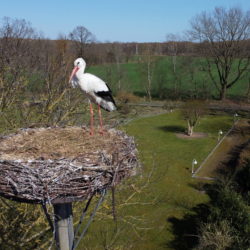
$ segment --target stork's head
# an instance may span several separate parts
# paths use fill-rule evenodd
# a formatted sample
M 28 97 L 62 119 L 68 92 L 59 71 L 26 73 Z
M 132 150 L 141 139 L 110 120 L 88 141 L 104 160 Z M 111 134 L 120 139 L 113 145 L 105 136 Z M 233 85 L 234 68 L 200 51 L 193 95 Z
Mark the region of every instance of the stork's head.
M 74 69 L 73 69 L 71 74 L 70 76 L 69 83 L 70 83 L 72 79 L 77 72 L 77 71 L 81 69 L 82 73 L 83 73 L 86 66 L 86 63 L 83 58 L 77 58 L 74 62 Z
M 85 69 L 86 63 L 83 58 L 77 58 L 74 62 L 74 66 L 80 68 L 84 67 Z

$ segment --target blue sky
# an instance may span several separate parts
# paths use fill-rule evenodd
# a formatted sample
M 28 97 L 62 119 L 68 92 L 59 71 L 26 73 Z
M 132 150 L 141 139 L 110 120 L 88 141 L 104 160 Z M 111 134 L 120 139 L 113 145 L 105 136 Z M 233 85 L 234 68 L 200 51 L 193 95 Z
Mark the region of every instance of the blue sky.
M 189 28 L 189 23 L 190 19 L 204 10 L 208 11 L 213 10 L 215 6 L 230 7 L 240 6 L 243 10 L 250 10 L 250 0 L 87 0 L 26 0 L 13 0 L 7 1 L 1 0 L 0 11 L 0 20 L 5 16 L 13 18 L 21 18 L 29 21 L 36 30 L 43 32 L 44 36 L 53 39 L 57 38 L 60 33 L 67 35 L 71 31 L 77 26 L 84 26 L 92 32 L 100 42 L 111 41 L 130 42 L 134 41 L 141 42 L 161 42 L 165 40 L 168 33 L 180 34 Z

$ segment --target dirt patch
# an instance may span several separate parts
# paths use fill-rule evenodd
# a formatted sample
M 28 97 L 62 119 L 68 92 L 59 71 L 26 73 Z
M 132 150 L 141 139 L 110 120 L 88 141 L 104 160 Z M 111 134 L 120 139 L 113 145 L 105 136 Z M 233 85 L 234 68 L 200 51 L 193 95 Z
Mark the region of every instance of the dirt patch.
M 205 133 L 199 132 L 195 132 L 191 135 L 193 136 L 188 136 L 187 134 L 181 133 L 175 133 L 176 137 L 183 139 L 189 139 L 202 138 L 207 137 L 207 134 Z

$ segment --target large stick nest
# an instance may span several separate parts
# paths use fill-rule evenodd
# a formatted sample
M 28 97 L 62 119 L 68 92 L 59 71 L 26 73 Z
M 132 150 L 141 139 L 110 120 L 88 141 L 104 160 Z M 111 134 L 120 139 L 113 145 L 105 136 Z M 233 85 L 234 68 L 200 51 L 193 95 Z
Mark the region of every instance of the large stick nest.
M 61 128 L 50 128 L 22 129 L 18 132 L 8 136 L 0 137 L 0 195 L 18 201 L 36 203 L 65 203 L 85 199 L 94 194 L 120 181 L 125 177 L 129 176 L 135 173 L 137 162 L 136 149 L 134 141 L 132 137 L 127 136 L 124 132 L 112 129 L 108 130 L 103 136 L 97 135 L 91 136 L 81 128 L 77 127 L 71 127 Z

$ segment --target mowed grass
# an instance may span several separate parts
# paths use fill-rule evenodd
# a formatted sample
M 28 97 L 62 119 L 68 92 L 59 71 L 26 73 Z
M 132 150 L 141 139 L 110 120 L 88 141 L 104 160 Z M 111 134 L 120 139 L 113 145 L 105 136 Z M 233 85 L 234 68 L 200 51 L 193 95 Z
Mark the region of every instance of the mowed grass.
M 185 122 L 181 116 L 179 111 L 145 118 L 140 118 L 133 121 L 121 128 L 128 134 L 135 137 L 141 163 L 141 168 L 138 175 L 130 178 L 117 186 L 116 197 L 118 224 L 118 232 L 115 228 L 115 224 L 112 219 L 111 209 L 111 195 L 108 196 L 105 202 L 99 210 L 95 222 L 92 224 L 86 237 L 81 243 L 81 247 L 86 247 L 86 249 L 110 249 L 148 249 L 152 250 L 157 249 L 176 249 L 170 245 L 176 238 L 172 230 L 180 225 L 173 225 L 173 218 L 181 219 L 186 214 L 191 213 L 191 209 L 197 205 L 208 201 L 207 195 L 197 189 L 200 181 L 191 177 L 191 165 L 194 158 L 199 162 L 203 160 L 217 143 L 217 137 L 219 129 L 226 130 L 232 125 L 232 118 L 227 116 L 207 116 L 201 119 L 196 131 L 207 133 L 208 137 L 193 139 L 183 139 L 176 137 L 176 133 L 182 133 L 185 129 Z M 114 245 L 107 247 L 112 241 Z
M 185 214 L 190 212 L 190 209 L 198 204 L 206 202 L 208 198 L 206 195 L 198 191 L 195 187 L 199 182 L 191 177 L 191 163 L 194 158 L 201 162 L 216 144 L 217 136 L 219 129 L 227 130 L 232 124 L 232 118 L 227 116 L 222 116 L 216 117 L 212 116 L 208 116 L 202 119 L 196 131 L 204 132 L 208 134 L 206 138 L 192 139 L 181 139 L 176 137 L 176 133 L 184 131 L 186 122 L 182 120 L 179 111 L 167 114 L 146 118 L 142 118 L 128 124 L 124 129 L 130 135 L 135 136 L 142 165 L 142 171 L 144 176 L 152 172 L 151 179 L 146 192 L 140 194 L 144 197 L 139 198 L 145 202 L 154 201 L 152 205 L 148 206 L 138 206 L 129 211 L 123 211 L 133 216 L 137 216 L 141 215 L 149 222 L 149 229 L 144 233 L 143 238 L 135 243 L 132 249 L 171 249 L 169 244 L 174 238 L 171 228 L 173 226 L 169 220 L 171 218 L 182 218 Z M 140 175 L 133 181 L 140 180 Z
M 201 119 L 199 124 L 196 129 L 197 132 L 205 132 L 208 136 L 203 138 L 189 139 L 182 139 L 177 137 L 175 133 L 182 133 L 185 129 L 185 122 L 182 118 L 179 111 L 143 118 L 138 118 L 124 126 L 120 128 L 135 139 L 141 164 L 137 175 L 127 179 L 117 185 L 115 199 L 116 206 L 117 224 L 113 221 L 112 212 L 112 203 L 111 192 L 109 192 L 102 206 L 99 208 L 95 218 L 89 229 L 87 234 L 81 242 L 79 248 L 84 249 L 135 249 L 133 250 L 176 249 L 171 244 L 177 237 L 174 233 L 173 228 L 183 227 L 178 224 L 173 224 L 175 220 L 173 218 L 180 219 L 191 212 L 192 208 L 199 204 L 206 203 L 208 199 L 207 195 L 200 191 L 198 188 L 200 181 L 191 177 L 191 165 L 194 158 L 200 163 L 208 154 L 217 143 L 217 137 L 219 129 L 226 131 L 232 124 L 232 117 L 226 116 L 207 116 Z M 76 222 L 80 215 L 79 212 L 84 206 L 80 203 L 78 208 L 74 213 Z

